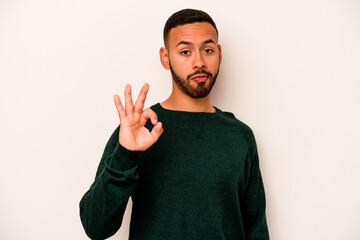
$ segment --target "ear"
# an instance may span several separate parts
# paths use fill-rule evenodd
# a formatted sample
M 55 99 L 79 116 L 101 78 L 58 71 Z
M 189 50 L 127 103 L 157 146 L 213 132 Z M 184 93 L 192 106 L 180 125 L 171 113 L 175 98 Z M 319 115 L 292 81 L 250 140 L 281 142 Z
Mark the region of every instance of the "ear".
M 221 46 L 222 45 L 218 44 L 219 56 L 219 66 L 221 64 L 222 60 Z
M 161 63 L 165 69 L 169 70 L 170 68 L 169 60 L 168 51 L 166 48 L 162 47 L 159 52 L 160 58 Z

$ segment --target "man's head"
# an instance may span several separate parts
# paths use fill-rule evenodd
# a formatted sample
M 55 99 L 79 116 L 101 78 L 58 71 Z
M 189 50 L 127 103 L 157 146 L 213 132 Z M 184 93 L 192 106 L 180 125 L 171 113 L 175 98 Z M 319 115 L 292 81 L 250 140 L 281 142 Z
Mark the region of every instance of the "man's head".
M 199 10 L 189 9 L 185 9 L 173 14 L 166 23 L 164 29 L 164 40 L 165 48 L 160 48 L 160 57 L 162 65 L 167 69 L 171 70 L 172 77 L 178 88 L 184 93 L 194 98 L 202 98 L 207 96 L 210 92 L 216 80 L 218 74 L 221 61 L 221 47 L 218 43 L 218 32 L 215 23 L 208 14 Z

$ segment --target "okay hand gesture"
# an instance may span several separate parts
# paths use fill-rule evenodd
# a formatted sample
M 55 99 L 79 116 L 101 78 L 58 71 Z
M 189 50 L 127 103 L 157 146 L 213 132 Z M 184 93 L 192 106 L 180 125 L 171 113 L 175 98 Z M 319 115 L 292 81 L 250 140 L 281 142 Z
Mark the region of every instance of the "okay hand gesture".
M 151 146 L 156 142 L 163 132 L 162 123 L 158 121 L 157 115 L 150 107 L 143 111 L 145 99 L 150 85 L 146 82 L 143 86 L 135 103 L 135 107 L 133 104 L 131 92 L 131 85 L 126 83 L 125 90 L 125 110 L 118 95 L 114 95 L 114 100 L 118 113 L 120 120 L 119 143 L 124 147 L 129 150 L 139 150 L 143 151 L 147 149 Z M 144 126 L 149 118 L 154 126 L 151 132 Z

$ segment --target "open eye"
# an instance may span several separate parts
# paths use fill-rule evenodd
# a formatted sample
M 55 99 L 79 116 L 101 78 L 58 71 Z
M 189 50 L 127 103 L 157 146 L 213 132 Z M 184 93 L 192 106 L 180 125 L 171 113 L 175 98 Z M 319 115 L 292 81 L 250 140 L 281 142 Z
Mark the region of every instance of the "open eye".
M 180 54 L 187 55 L 190 53 L 188 50 L 184 50 L 180 52 L 182 53 Z
M 210 53 L 215 52 L 211 49 L 205 49 L 205 51 L 204 49 L 205 53 Z

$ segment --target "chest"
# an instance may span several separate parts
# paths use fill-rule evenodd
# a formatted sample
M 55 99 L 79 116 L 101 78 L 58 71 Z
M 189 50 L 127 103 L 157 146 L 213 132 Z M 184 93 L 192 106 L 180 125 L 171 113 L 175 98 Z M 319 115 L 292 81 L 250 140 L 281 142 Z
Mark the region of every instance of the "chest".
M 186 192 L 190 194 L 196 194 L 200 192 L 207 193 L 212 193 L 215 191 L 221 191 L 222 193 L 233 192 L 242 184 L 246 167 L 247 145 L 243 138 L 239 134 L 235 134 L 228 128 L 215 126 L 210 123 L 198 123 L 189 123 L 172 128 L 164 129 L 164 133 L 154 145 L 147 151 L 146 156 L 139 164 L 139 170 L 140 178 L 139 187 L 145 187 L 162 191 L 179 191 Z

